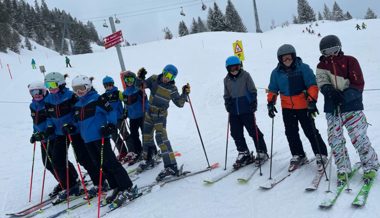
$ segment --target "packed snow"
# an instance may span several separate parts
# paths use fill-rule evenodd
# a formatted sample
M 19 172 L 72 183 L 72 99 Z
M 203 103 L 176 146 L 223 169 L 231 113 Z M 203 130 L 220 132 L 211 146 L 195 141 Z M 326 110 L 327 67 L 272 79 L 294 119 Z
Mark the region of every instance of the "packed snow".
M 192 89 L 190 96 L 210 162 L 219 162 L 221 166 L 215 170 L 168 184 L 136 200 L 128 206 L 110 213 L 107 217 L 174 218 L 214 217 L 223 218 L 239 217 L 324 218 L 336 217 L 355 218 L 373 218 L 380 217 L 378 202 L 380 196 L 379 179 L 376 180 L 365 207 L 360 209 L 351 208 L 351 203 L 360 186 L 360 175 L 355 176 L 350 184 L 352 192 L 344 192 L 332 209 L 324 211 L 317 207 L 323 199 L 329 183 L 323 179 L 318 190 L 308 194 L 304 190 L 309 184 L 316 171 L 315 162 L 303 167 L 270 191 L 259 190 L 259 185 L 265 183 L 269 176 L 269 162 L 262 167 L 263 175 L 256 174 L 248 184 L 242 185 L 237 182 L 237 178 L 250 171 L 252 167 L 244 168 L 211 186 L 205 186 L 202 180 L 223 173 L 226 141 L 227 117 L 223 100 L 223 79 L 226 75 L 225 60 L 228 56 L 233 55 L 232 43 L 242 39 L 245 55 L 244 68 L 251 74 L 258 89 L 258 99 L 257 124 L 264 134 L 269 151 L 271 144 L 271 120 L 267 115 L 265 88 L 268 84 L 271 71 L 277 64 L 276 52 L 279 46 L 286 43 L 294 45 L 300 57 L 315 70 L 320 54 L 318 32 L 322 35 L 335 34 L 340 37 L 346 54 L 355 56 L 360 62 L 366 83 L 364 94 L 365 113 L 370 124 L 368 132 L 371 141 L 376 151 L 380 152 L 380 134 L 376 129 L 380 127 L 380 117 L 378 113 L 380 94 L 379 86 L 380 58 L 378 54 L 380 49 L 380 19 L 375 20 L 353 20 L 341 22 L 318 22 L 318 26 L 311 25 L 316 34 L 302 33 L 308 25 L 292 25 L 260 34 L 252 33 L 202 33 L 171 40 L 160 41 L 122 48 L 126 68 L 136 72 L 141 67 L 145 67 L 149 75 L 161 73 L 163 67 L 170 63 L 175 65 L 180 69 L 175 83 L 179 89 L 186 83 L 190 83 Z M 36 150 L 32 202 L 28 202 L 33 146 L 28 142 L 32 132 L 32 122 L 28 106 L 31 99 L 26 86 L 31 82 L 43 79 L 43 75 L 38 70 L 32 70 L 30 62 L 33 57 L 39 65 L 44 65 L 48 73 L 53 71 L 70 74 L 67 80 L 69 88 L 72 80 L 78 73 L 95 77 L 94 86 L 100 93 L 105 92 L 101 82 L 105 75 L 112 76 L 116 81 L 116 85 L 121 88 L 119 77 L 120 68 L 114 47 L 107 50 L 96 48 L 96 53 L 70 56 L 72 68 L 65 68 L 65 57 L 33 43 L 37 48 L 32 51 L 22 50 L 20 55 L 10 52 L 8 54 L 0 53 L 0 112 L 1 116 L 0 131 L 0 216 L 4 218 L 6 213 L 15 212 L 39 202 L 40 198 L 43 169 L 39 145 Z M 195 170 L 205 168 L 207 164 L 189 104 L 182 109 L 171 103 L 168 119 L 168 135 L 175 150 L 181 152 L 182 156 L 177 158 L 178 164 L 184 164 L 185 170 Z M 274 133 L 273 150 L 277 152 L 273 159 L 273 177 L 287 169 L 291 155 L 285 135 L 281 113 L 277 113 L 274 123 Z M 90 207 L 84 206 L 61 217 L 97 217 L 96 202 Z M 316 120 L 317 126 L 326 142 L 327 138 L 326 122 L 323 111 L 323 96 L 320 95 L 318 106 L 320 113 Z M 135 184 L 140 185 L 151 183 L 162 168 L 162 164 L 156 168 L 140 175 Z M 229 136 L 227 169 L 231 167 L 237 155 L 233 139 Z M 52 176 L 47 173 L 44 195 L 45 199 L 56 183 Z M 67 205 L 58 205 L 35 217 L 46 217 L 65 208 Z M 309 158 L 313 156 L 310 144 L 301 131 L 300 135 Z M 360 160 L 347 137 L 347 145 L 353 163 Z M 355 25 L 364 21 L 367 25 L 367 30 L 355 31 Z M 334 164 L 330 183 L 334 188 L 336 179 Z M 246 138 L 250 149 L 254 150 L 253 142 L 246 133 Z M 75 162 L 72 152 L 69 159 Z

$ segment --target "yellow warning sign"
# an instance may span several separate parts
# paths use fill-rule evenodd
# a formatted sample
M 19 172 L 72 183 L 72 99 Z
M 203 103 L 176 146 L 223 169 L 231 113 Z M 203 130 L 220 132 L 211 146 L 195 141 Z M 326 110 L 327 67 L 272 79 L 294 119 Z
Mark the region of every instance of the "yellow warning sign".
M 237 41 L 233 43 L 233 48 L 234 54 L 238 57 L 239 57 L 240 60 L 243 61 L 245 60 L 243 48 L 242 42 L 241 40 L 237 40 Z

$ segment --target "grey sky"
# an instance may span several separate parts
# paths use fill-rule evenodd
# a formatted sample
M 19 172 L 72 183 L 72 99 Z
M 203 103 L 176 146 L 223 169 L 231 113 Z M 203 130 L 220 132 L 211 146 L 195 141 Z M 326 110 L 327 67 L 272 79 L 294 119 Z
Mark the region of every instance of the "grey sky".
M 126 39 L 130 42 L 140 43 L 162 39 L 164 35 L 162 29 L 167 26 L 176 37 L 178 30 L 178 24 L 183 19 L 189 28 L 190 28 L 193 17 L 197 18 L 199 15 L 204 20 L 207 18 L 208 10 L 202 12 L 201 7 L 202 1 L 206 4 L 207 7 L 212 7 L 214 1 L 218 4 L 224 14 L 227 0 L 112 0 L 103 1 L 95 0 L 45 0 L 50 9 L 56 7 L 69 13 L 83 22 L 92 21 L 95 25 L 100 36 L 103 37 L 111 33 L 111 29 L 102 27 L 105 18 L 108 23 L 108 17 L 116 14 L 122 22 L 117 25 L 117 29 L 121 29 Z M 273 19 L 276 24 L 280 24 L 286 21 L 292 22 L 292 15 L 297 15 L 297 0 L 256 0 L 259 12 L 260 25 L 263 31 L 269 30 Z M 337 0 L 337 2 L 344 12 L 349 11 L 354 18 L 363 18 L 369 6 L 379 17 L 380 13 L 380 5 L 379 0 Z M 255 26 L 253 12 L 253 0 L 232 0 L 249 32 L 255 32 Z M 307 0 L 316 13 L 323 10 L 324 2 L 332 10 L 334 0 Z M 186 14 L 186 16 L 180 16 L 181 6 Z M 27 0 L 30 4 L 34 5 L 34 0 Z

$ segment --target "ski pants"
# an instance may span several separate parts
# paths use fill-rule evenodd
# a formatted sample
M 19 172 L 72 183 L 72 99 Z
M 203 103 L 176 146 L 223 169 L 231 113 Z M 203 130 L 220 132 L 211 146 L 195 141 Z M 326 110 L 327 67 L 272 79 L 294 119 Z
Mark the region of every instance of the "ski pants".
M 377 170 L 379 167 L 378 157 L 375 151 L 371 145 L 371 143 L 367 135 L 367 131 L 368 125 L 365 115 L 362 111 L 353 111 L 351 112 L 346 112 L 335 115 L 332 113 L 326 113 L 326 116 L 328 128 L 328 141 L 333 153 L 337 167 L 338 173 L 351 171 L 351 164 L 349 156 L 347 150 L 346 145 L 345 147 L 346 142 L 343 131 L 343 125 L 347 130 L 347 131 L 352 143 L 359 155 L 364 172 L 374 169 Z
M 144 117 L 140 117 L 142 118 L 132 119 L 130 119 L 130 133 L 131 133 L 129 137 L 130 140 L 127 141 L 131 141 L 131 144 L 133 144 L 133 150 L 130 150 L 136 154 L 141 155 L 142 151 L 142 146 L 139 133 L 139 130 L 140 128 L 142 133 L 143 131 Z
M 256 151 L 256 152 L 267 153 L 266 143 L 265 142 L 263 134 L 258 127 L 256 123 L 255 117 L 253 113 L 246 113 L 248 114 L 244 114 L 236 115 L 230 114 L 229 123 L 230 121 L 231 131 L 231 135 L 235 142 L 238 151 L 240 152 L 249 151 L 244 135 L 244 130 L 243 128 L 245 127 L 249 134 L 253 139 L 255 145 Z
M 293 155 L 305 156 L 305 154 L 302 143 L 300 139 L 298 122 L 300 123 L 304 133 L 308 139 L 311 144 L 312 150 L 315 155 L 320 154 L 327 156 L 327 150 L 326 145 L 321 136 L 318 130 L 315 125 L 314 120 L 307 115 L 307 109 L 282 109 L 283 120 L 285 127 L 285 132 L 289 145 L 292 156 Z
M 102 162 L 102 167 L 104 174 L 104 176 L 107 180 L 109 184 L 111 189 L 118 188 L 120 192 L 128 189 L 133 186 L 132 182 L 127 172 L 123 167 L 116 157 L 111 147 L 110 140 L 109 138 L 104 138 L 104 144 L 102 147 L 102 141 L 100 140 L 93 141 L 85 144 L 90 154 L 91 159 L 96 166 L 97 171 L 99 172 L 101 166 L 100 165 Z M 103 155 L 101 158 L 101 150 L 103 146 Z M 98 179 L 99 181 L 99 176 Z
M 129 151 L 132 151 L 130 150 L 132 146 L 133 145 L 128 145 L 127 140 L 127 139 L 129 136 L 128 130 L 127 129 L 126 124 L 124 120 L 118 120 L 117 123 L 116 128 L 117 126 L 118 131 L 117 131 L 111 135 L 113 142 L 114 140 L 115 145 L 119 152 L 119 154 L 125 154 Z M 126 143 L 128 147 L 128 150 L 125 145 Z
M 51 162 L 52 158 L 53 147 L 54 145 L 54 140 L 48 140 L 46 141 L 42 141 L 41 144 L 41 152 L 42 160 L 43 164 L 49 172 L 53 175 L 55 179 L 59 182 L 59 178 L 56 177 L 54 171 L 54 167 Z M 44 143 L 44 146 L 43 145 L 42 143 Z M 44 149 L 46 148 L 46 150 Z M 45 151 L 47 150 L 47 152 Z M 45 148 L 44 147 L 45 146 Z
M 167 110 L 161 110 L 155 111 L 146 112 L 145 117 L 143 131 L 143 147 L 144 151 L 147 155 L 147 159 L 151 158 L 156 149 L 156 146 L 154 142 L 153 135 L 155 130 L 155 138 L 157 143 L 161 150 L 161 154 L 163 159 L 164 165 L 165 168 L 172 165 L 176 165 L 176 159 L 169 140 L 168 139 L 166 128 L 166 124 Z

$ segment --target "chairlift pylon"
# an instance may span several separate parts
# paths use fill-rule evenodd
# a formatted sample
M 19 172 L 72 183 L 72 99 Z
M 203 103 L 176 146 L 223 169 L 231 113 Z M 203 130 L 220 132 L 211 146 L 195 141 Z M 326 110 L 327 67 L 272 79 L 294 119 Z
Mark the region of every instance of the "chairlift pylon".
M 105 19 L 104 18 L 104 22 L 103 27 L 108 28 L 108 26 Z
M 183 7 L 181 7 L 181 10 L 180 15 L 185 16 L 186 16 L 186 15 L 183 10 Z

